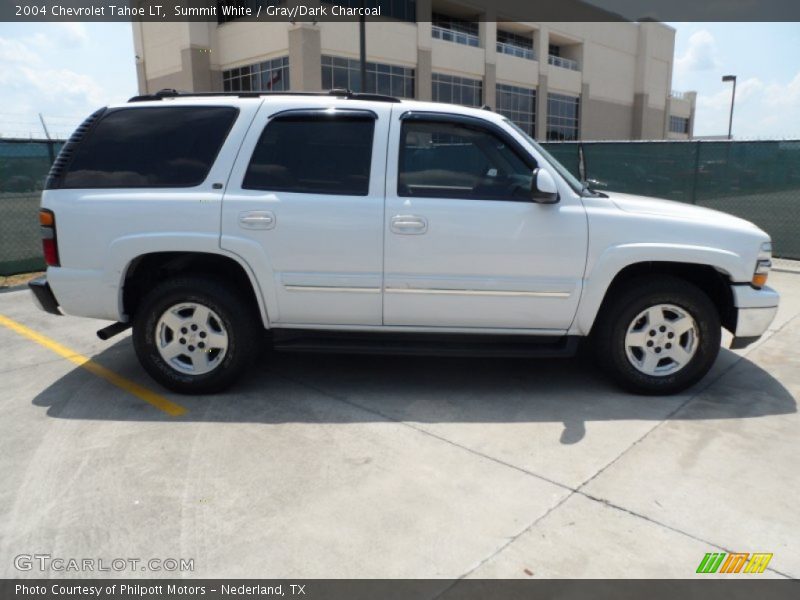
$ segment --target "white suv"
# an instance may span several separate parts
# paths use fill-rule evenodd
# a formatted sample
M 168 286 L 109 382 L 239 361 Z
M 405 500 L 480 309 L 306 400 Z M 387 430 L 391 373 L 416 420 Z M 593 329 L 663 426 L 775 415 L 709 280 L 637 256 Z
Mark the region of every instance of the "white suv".
M 41 221 L 48 275 L 31 286 L 42 308 L 54 312 L 118 321 L 97 333 L 104 339 L 132 325 L 135 350 L 147 373 L 170 389 L 190 393 L 212 392 L 228 387 L 257 355 L 266 329 L 275 348 L 312 351 L 494 354 L 531 357 L 573 354 L 580 338 L 591 337 L 603 367 L 628 389 L 643 393 L 675 393 L 700 380 L 708 371 L 719 352 L 721 325 L 733 332 L 737 348 L 762 336 L 776 313 L 779 296 L 765 285 L 771 254 L 770 238 L 756 226 L 733 216 L 685 204 L 587 189 L 511 121 L 491 111 L 336 91 L 329 94 L 181 94 L 165 91 L 94 112 L 75 132 L 54 163 L 42 199 Z

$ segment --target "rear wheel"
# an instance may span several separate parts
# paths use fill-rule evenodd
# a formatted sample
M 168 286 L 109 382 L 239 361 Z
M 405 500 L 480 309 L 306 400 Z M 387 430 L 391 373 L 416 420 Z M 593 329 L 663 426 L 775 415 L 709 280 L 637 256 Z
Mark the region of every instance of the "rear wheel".
M 244 372 L 258 352 L 262 326 L 257 313 L 247 301 L 219 281 L 202 277 L 186 277 L 165 282 L 152 290 L 143 300 L 134 320 L 133 340 L 136 353 L 144 369 L 162 385 L 174 391 L 199 394 L 221 391 L 229 386 Z
M 670 394 L 680 392 L 700 380 L 711 368 L 719 352 L 721 329 L 719 314 L 713 303 L 703 291 L 687 281 L 671 276 L 639 278 L 626 284 L 606 302 L 593 334 L 597 359 L 624 388 L 637 393 L 652 394 Z

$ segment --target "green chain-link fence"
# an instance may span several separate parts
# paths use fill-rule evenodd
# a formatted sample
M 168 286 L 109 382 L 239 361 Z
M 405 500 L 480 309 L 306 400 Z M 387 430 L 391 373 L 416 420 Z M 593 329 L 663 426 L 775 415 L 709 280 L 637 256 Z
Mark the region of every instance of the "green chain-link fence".
M 63 142 L 51 141 L 13 140 L 0 140 L 0 275 L 9 275 L 22 272 L 44 269 L 38 220 L 38 210 L 42 188 L 51 164 L 58 153 Z
M 800 259 L 800 140 L 787 141 L 717 142 L 706 141 L 672 142 L 567 142 L 542 144 L 566 167 L 579 177 L 580 151 L 583 151 L 585 174 L 591 186 L 600 191 L 609 190 L 665 198 L 704 206 L 739 216 L 755 223 L 772 236 L 775 257 Z
M 800 141 L 734 142 L 693 142 L 568 142 L 543 144 L 553 155 L 579 177 L 580 153 L 582 148 L 586 175 L 594 188 L 666 198 L 705 206 L 740 216 L 756 223 L 772 236 L 775 256 L 800 260 Z M 0 140 L 0 276 L 43 268 L 37 213 L 42 186 L 50 165 L 63 143 L 55 141 Z

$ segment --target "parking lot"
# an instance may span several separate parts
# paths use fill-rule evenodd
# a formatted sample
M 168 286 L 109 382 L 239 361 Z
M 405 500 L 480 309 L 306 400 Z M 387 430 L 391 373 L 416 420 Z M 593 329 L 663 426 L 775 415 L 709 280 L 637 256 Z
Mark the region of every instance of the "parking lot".
M 272 354 L 229 394 L 189 398 L 166 392 L 146 376 L 137 362 L 127 333 L 102 343 L 94 333 L 104 322 L 48 315 L 35 309 L 27 291 L 0 292 L 0 346 L 4 349 L 0 370 L 0 576 L 35 577 L 60 575 L 15 569 L 14 556 L 39 553 L 66 558 L 194 559 L 193 572 L 147 572 L 147 576 L 311 578 L 346 577 L 620 577 L 687 578 L 709 551 L 774 553 L 766 573 L 731 577 L 800 577 L 800 434 L 800 268 L 773 272 L 769 282 L 783 294 L 779 316 L 762 342 L 742 351 L 723 350 L 711 374 L 686 394 L 663 398 L 638 397 L 621 392 L 593 368 L 589 357 L 567 360 L 478 359 Z M 127 570 L 101 576 L 142 576 Z

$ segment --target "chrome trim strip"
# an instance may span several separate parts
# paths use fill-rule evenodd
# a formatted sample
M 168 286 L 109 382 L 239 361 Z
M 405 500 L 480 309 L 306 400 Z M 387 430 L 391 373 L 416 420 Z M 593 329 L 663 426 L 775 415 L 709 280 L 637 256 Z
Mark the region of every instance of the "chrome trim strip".
M 418 288 L 385 288 L 385 292 L 390 293 L 413 294 L 452 295 L 481 296 L 524 297 L 559 298 L 567 298 L 572 294 L 568 292 L 524 291 L 508 291 L 486 290 L 462 290 L 458 289 Z
M 307 291 L 320 292 L 373 293 L 380 293 L 380 288 L 366 287 L 351 287 L 329 286 L 297 285 L 284 285 L 284 288 L 289 291 L 309 292 Z

